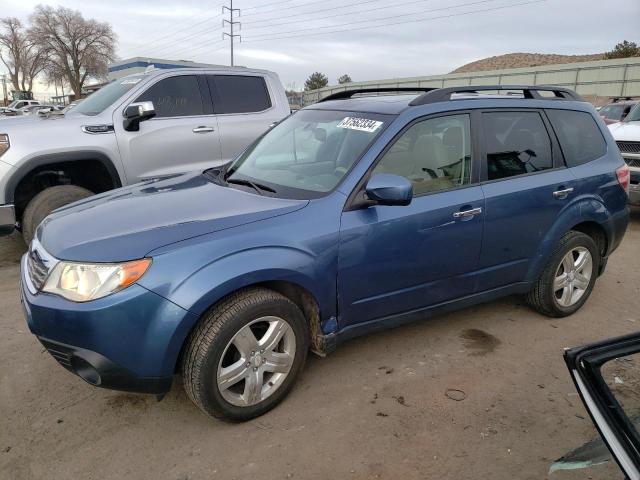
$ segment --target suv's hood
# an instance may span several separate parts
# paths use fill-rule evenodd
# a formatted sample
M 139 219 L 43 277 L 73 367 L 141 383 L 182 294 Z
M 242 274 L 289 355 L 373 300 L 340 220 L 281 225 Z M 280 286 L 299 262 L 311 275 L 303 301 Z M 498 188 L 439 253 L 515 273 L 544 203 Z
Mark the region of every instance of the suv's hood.
M 613 136 L 616 141 L 633 141 L 640 142 L 640 121 L 635 121 L 631 122 L 621 122 L 611 125 L 609 125 L 609 129 Z
M 101 194 L 59 209 L 46 218 L 38 228 L 37 237 L 44 248 L 52 255 L 60 259 L 93 262 L 114 262 L 142 258 L 151 251 L 165 245 L 196 236 L 229 228 L 298 210 L 309 203 L 305 200 L 291 200 L 272 198 L 214 184 L 200 173 L 191 173 L 163 180 L 147 182 Z

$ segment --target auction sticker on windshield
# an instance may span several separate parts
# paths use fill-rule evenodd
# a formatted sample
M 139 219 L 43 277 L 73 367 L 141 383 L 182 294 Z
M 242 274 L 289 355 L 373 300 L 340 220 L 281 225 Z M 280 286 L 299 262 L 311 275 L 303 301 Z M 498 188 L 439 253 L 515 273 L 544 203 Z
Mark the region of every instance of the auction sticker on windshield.
M 352 117 L 346 117 L 336 126 L 339 128 L 344 128 L 368 132 L 370 133 L 376 131 L 384 122 L 362 118 Z

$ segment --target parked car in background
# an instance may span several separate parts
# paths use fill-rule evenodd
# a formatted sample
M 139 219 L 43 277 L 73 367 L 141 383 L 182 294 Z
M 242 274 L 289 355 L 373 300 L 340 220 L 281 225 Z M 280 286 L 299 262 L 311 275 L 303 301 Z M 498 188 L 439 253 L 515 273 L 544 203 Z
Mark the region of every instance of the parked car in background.
M 339 92 L 295 113 L 262 136 L 231 163 L 159 181 L 150 181 L 93 197 L 55 211 L 42 222 L 21 265 L 22 298 L 29 328 L 62 366 L 96 386 L 162 395 L 169 390 L 175 372 L 180 372 L 189 398 L 207 414 L 232 420 L 246 420 L 268 411 L 285 397 L 303 368 L 308 348 L 325 355 L 349 338 L 511 294 L 523 294 L 535 310 L 552 318 L 571 315 L 584 305 L 626 230 L 629 214 L 627 205 L 628 169 L 594 108 L 574 92 L 558 87 L 467 86 L 436 89 L 370 89 Z M 482 95 L 487 91 L 520 92 L 516 95 Z M 391 90 L 404 95 L 371 96 Z
M 39 105 L 31 105 L 20 109 L 23 115 L 29 115 L 36 114 L 41 111 L 43 110 L 47 110 L 48 111 L 56 109 L 54 105 L 37 104 Z
M 0 107 L 0 118 L 5 117 L 10 117 L 20 115 L 22 114 L 21 110 L 13 109 L 15 108 L 4 107 Z
M 8 106 L 8 108 L 13 108 L 11 109 L 19 110 L 25 107 L 33 105 L 39 105 L 40 103 L 39 101 L 35 100 L 13 100 Z
M 623 121 L 629 113 L 639 102 L 638 100 L 625 100 L 621 101 L 617 101 L 603 106 L 599 111 L 600 116 L 602 117 L 606 124 L 611 124 Z
M 191 170 L 203 169 L 230 161 L 268 128 L 288 115 L 289 109 L 284 89 L 275 73 L 259 70 L 225 67 L 217 69 L 192 69 L 154 70 L 122 78 L 112 82 L 79 103 L 64 115 L 32 115 L 3 121 L 0 125 L 0 231 L 7 233 L 19 228 L 28 243 L 31 239 L 36 227 L 51 211 L 73 201 L 118 187 L 151 178 L 171 176 Z
M 629 202 L 634 205 L 640 205 L 640 105 L 636 105 L 623 121 L 609 126 L 609 129 L 615 140 L 623 158 L 629 167 L 630 171 Z

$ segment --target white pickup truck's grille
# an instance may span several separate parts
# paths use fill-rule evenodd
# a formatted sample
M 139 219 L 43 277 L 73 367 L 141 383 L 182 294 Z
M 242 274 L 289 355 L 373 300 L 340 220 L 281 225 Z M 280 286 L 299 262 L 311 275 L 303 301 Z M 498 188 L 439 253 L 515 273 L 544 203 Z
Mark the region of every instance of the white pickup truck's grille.
M 617 144 L 626 163 L 631 167 L 640 168 L 640 142 L 624 141 L 616 141 Z
M 633 153 L 640 154 L 640 141 L 638 142 L 626 141 L 618 141 L 616 142 L 618 146 L 618 147 L 622 153 Z

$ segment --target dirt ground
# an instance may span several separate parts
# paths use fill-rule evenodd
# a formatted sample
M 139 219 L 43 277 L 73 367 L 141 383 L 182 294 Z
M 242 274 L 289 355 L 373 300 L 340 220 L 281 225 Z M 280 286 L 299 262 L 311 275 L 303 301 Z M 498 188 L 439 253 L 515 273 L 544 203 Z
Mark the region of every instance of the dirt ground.
M 0 479 L 168 479 L 172 480 L 231 479 L 493 479 L 610 479 L 623 477 L 612 462 L 586 470 L 548 474 L 551 462 L 597 435 L 573 387 L 562 358 L 563 348 L 640 330 L 640 210 L 635 209 L 625 241 L 611 259 L 586 306 L 574 316 L 563 320 L 545 318 L 529 310 L 518 298 L 510 298 L 355 340 L 323 360 L 311 355 L 306 370 L 297 387 L 279 407 L 260 418 L 244 424 L 229 424 L 207 418 L 185 397 L 178 377 L 170 394 L 160 403 L 151 397 L 119 393 L 91 387 L 56 364 L 27 329 L 18 300 L 18 259 L 24 249 L 18 237 L 0 238 Z

